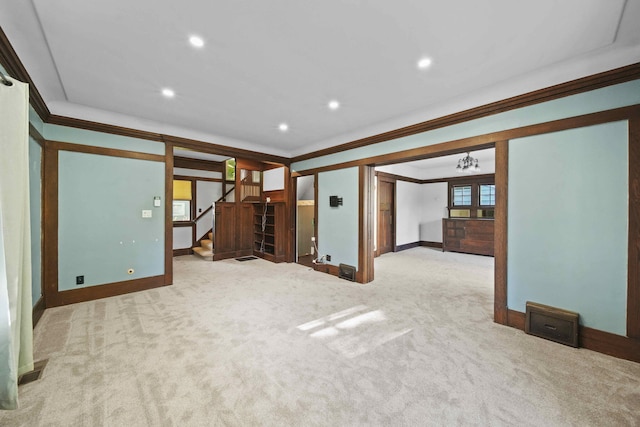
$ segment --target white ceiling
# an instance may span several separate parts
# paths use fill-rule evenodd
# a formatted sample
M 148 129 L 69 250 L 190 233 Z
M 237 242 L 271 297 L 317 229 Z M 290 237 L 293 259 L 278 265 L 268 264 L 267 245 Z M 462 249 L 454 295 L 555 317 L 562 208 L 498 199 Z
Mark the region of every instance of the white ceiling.
M 287 156 L 313 151 L 640 61 L 640 0 L 483 0 L 434 1 L 424 0 L 272 0 L 268 1 L 168 0 L 113 0 L 100 2 L 81 0 L 1 0 L 0 24 L 53 114 L 74 117 Z M 194 33 L 206 40 L 202 49 L 191 48 L 187 40 Z M 416 61 L 426 55 L 434 60 L 429 70 L 417 70 Z M 160 93 L 164 86 L 176 91 L 175 99 L 164 99 Z M 326 105 L 331 98 L 341 101 L 341 108 L 331 112 Z M 277 129 L 280 122 L 288 123 L 291 129 L 284 134 Z
M 422 180 L 449 178 L 460 176 L 460 174 L 457 170 L 458 160 L 466 156 L 467 153 L 460 153 L 421 160 L 383 166 L 377 166 L 375 170 Z M 491 174 L 495 173 L 495 148 L 491 148 L 480 150 L 472 151 L 468 154 L 478 161 L 479 171 L 472 174 Z

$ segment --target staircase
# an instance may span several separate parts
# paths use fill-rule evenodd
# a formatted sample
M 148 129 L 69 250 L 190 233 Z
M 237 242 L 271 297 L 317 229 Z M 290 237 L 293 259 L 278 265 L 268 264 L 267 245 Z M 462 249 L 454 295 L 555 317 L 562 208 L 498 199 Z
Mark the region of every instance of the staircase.
M 200 242 L 200 246 L 193 247 L 192 249 L 194 253 L 202 257 L 203 259 L 211 261 L 213 260 L 213 233 L 209 231 L 208 235 L 208 239 L 202 239 Z

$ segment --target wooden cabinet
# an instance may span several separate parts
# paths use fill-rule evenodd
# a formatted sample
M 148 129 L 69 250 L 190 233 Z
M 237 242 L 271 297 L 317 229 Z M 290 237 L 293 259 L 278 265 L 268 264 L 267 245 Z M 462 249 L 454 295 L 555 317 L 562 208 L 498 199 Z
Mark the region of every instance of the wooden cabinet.
M 274 262 L 286 262 L 286 205 L 283 203 L 271 203 L 269 204 L 254 204 L 253 223 L 253 252 L 255 256 L 259 256 L 267 260 Z
M 253 247 L 252 243 L 253 239 L 253 211 L 252 204 L 240 204 L 232 202 L 216 202 L 215 207 L 214 248 L 214 260 L 219 260 L 244 256 L 251 255 Z
M 494 256 L 494 221 L 485 219 L 443 219 L 443 251 L 451 251 Z

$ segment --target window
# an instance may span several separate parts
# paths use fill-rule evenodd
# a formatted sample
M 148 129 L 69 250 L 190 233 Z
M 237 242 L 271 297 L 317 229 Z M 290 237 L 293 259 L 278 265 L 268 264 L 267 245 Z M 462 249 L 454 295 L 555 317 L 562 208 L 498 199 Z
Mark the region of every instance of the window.
M 173 221 L 190 221 L 190 214 L 191 210 L 190 205 L 190 201 L 184 200 L 173 200 Z
M 495 206 L 495 184 L 479 184 L 479 206 Z
M 186 180 L 174 180 L 173 183 L 173 214 L 172 212 L 173 221 L 191 221 L 191 211 L 192 189 L 192 181 Z
M 453 194 L 452 201 L 453 206 L 470 206 L 472 201 L 471 198 L 471 185 L 466 185 L 464 186 L 453 186 Z
M 496 197 L 494 176 L 489 175 L 452 178 L 448 181 L 449 194 L 448 205 L 448 216 L 451 218 L 474 218 L 493 219 L 495 216 L 495 209 Z

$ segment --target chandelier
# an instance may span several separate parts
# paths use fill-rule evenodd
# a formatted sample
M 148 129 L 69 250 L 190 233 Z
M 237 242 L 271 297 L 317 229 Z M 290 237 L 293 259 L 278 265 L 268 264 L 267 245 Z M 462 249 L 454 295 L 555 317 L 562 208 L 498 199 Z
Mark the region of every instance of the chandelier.
M 470 156 L 470 152 L 467 152 L 466 156 L 460 159 L 459 160 L 456 169 L 458 173 L 471 173 L 480 171 L 480 168 L 478 164 L 478 160 Z

